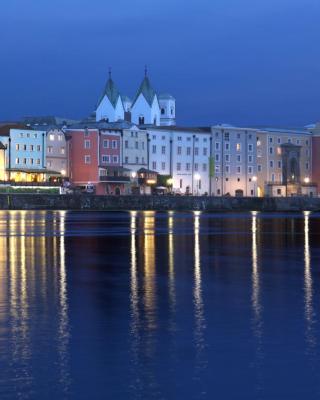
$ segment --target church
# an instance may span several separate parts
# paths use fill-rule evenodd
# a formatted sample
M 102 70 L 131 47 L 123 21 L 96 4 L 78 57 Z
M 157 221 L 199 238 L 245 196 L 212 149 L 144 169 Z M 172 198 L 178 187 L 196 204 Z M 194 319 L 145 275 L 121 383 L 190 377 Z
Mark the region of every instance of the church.
M 176 124 L 175 119 L 176 110 L 175 98 L 169 94 L 160 94 L 159 96 L 152 86 L 146 70 L 144 78 L 133 100 L 127 96 L 121 95 L 111 76 L 111 71 L 109 71 L 109 77 L 104 90 L 98 102 L 95 112 L 95 117 L 97 122 L 103 120 L 110 123 L 118 121 L 125 120 L 134 124 L 139 125 L 168 126 L 173 126 Z

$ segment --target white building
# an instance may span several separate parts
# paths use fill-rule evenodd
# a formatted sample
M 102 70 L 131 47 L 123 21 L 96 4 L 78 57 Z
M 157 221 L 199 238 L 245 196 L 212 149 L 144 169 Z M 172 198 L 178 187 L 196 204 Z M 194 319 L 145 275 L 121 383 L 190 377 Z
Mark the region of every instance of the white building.
M 123 95 L 121 96 L 115 84 L 111 78 L 111 73 L 109 73 L 109 78 L 102 95 L 99 100 L 95 113 L 95 117 L 96 121 L 104 120 L 111 123 L 122 120 L 128 121 L 138 125 L 170 126 L 175 125 L 176 117 L 176 105 L 174 97 L 169 94 L 158 95 L 153 88 L 147 75 L 147 71 L 145 71 L 145 76 L 135 96 L 133 101 L 127 96 Z
M 96 114 L 96 121 L 104 120 L 107 122 L 115 122 L 120 120 L 124 120 L 125 114 L 125 108 L 121 97 L 118 90 L 111 77 L 111 73 L 109 71 L 109 78 L 106 85 L 103 93 L 98 102 L 95 114 Z

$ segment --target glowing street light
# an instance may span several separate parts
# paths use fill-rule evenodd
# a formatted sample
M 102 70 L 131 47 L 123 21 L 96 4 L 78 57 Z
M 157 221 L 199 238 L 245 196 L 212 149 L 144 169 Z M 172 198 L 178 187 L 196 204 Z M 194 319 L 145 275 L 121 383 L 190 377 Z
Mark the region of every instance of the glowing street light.
M 134 180 L 135 179 L 137 175 L 138 174 L 134 171 L 131 172 L 131 176 Z

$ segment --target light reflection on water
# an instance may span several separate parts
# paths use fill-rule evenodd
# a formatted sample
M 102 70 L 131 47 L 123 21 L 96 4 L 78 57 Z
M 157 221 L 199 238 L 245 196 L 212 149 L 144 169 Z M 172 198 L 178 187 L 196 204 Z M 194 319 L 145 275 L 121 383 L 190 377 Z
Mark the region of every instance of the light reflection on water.
M 0 213 L 0 361 L 5 367 L 0 372 L 0 399 L 33 399 L 54 398 L 58 399 L 101 398 L 135 399 L 210 398 L 235 398 L 240 392 L 246 399 L 269 398 L 312 398 L 312 393 L 318 393 L 317 375 L 320 365 L 318 357 L 319 328 L 317 307 L 320 289 L 314 266 L 320 259 L 320 254 L 312 239 L 318 230 L 320 219 L 309 212 L 296 216 L 272 216 L 254 212 L 242 215 L 209 215 L 198 211 L 191 213 L 168 212 L 88 213 L 14 211 Z M 290 382 L 299 378 L 299 391 L 290 388 Z M 287 376 L 282 373 L 284 363 L 290 370 Z

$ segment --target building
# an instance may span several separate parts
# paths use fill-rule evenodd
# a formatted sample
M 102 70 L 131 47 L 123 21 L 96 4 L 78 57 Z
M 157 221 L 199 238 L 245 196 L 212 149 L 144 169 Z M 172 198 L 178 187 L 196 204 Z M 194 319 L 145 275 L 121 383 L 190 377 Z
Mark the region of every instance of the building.
M 121 95 L 117 87 L 111 77 L 111 72 L 109 72 L 109 77 L 104 90 L 98 102 L 95 112 L 95 121 L 103 121 L 111 123 L 124 120 L 132 123 L 136 125 L 151 125 L 158 126 L 162 125 L 167 126 L 175 125 L 176 117 L 176 103 L 174 97 L 169 94 L 158 95 L 151 83 L 146 70 L 145 75 L 139 88 L 132 101 L 127 95 Z
M 1 142 L 6 146 L 6 152 L 5 156 L 6 162 L 6 180 L 18 182 L 32 183 L 41 183 L 46 182 L 51 171 L 46 168 L 46 132 L 42 130 L 34 130 L 23 125 L 14 125 L 2 126 L 0 129 Z
M 47 139 L 46 158 L 46 165 L 47 169 L 56 172 L 51 176 L 58 176 L 62 178 L 68 176 L 69 168 L 68 161 L 67 146 L 67 142 L 65 132 L 61 129 L 57 127 L 52 127 L 48 129 L 46 135 Z
M 139 129 L 136 125 L 132 124 L 128 124 L 126 128 L 122 130 L 122 166 L 125 168 L 135 172 L 142 168 L 148 168 L 148 132 L 145 130 Z
M 258 194 L 262 196 L 281 196 L 304 195 L 313 196 L 317 194 L 317 186 L 312 181 L 313 176 L 312 171 L 312 136 L 310 131 L 306 129 L 290 129 L 265 128 L 257 130 L 257 178 Z

